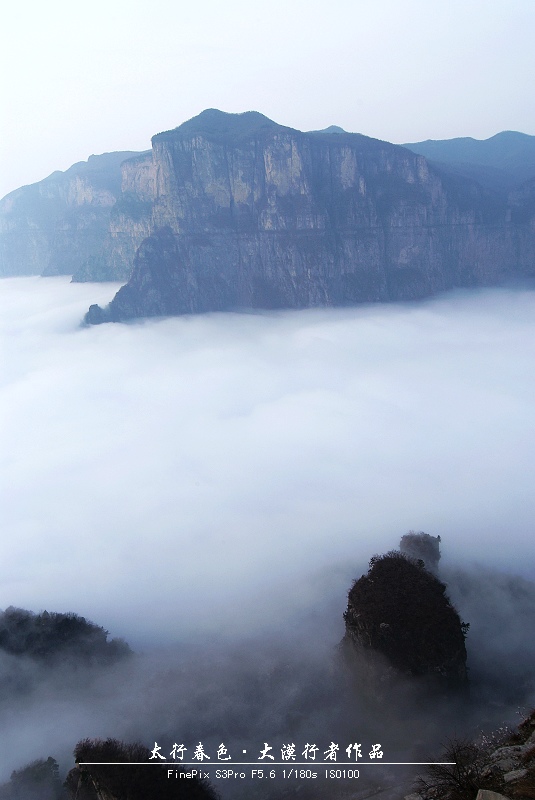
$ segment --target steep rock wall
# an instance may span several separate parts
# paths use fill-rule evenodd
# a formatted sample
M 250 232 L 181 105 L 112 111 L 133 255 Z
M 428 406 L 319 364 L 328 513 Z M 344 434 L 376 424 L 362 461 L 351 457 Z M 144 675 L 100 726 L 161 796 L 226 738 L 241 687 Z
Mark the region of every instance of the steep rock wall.
M 102 233 L 99 247 L 92 258 L 88 259 L 73 274 L 73 281 L 110 280 L 127 280 L 132 272 L 135 254 L 142 241 L 151 234 L 153 229 L 152 218 L 153 203 L 156 196 L 156 183 L 157 171 L 152 152 L 148 151 L 125 161 L 120 165 L 121 177 L 121 186 L 107 219 L 106 226 Z
M 304 133 L 277 125 L 258 113 L 231 115 L 211 110 L 175 130 L 153 137 L 152 165 L 143 164 L 143 183 L 147 204 L 152 193 L 151 237 L 139 247 L 130 281 L 105 311 L 92 309 L 87 321 L 237 308 L 292 308 L 420 298 L 451 287 L 492 285 L 512 276 L 531 276 L 535 271 L 534 217 L 524 197 L 513 210 L 506 195 L 488 190 L 469 180 L 443 174 L 429 166 L 425 158 L 403 148 L 352 133 Z
M 104 260 L 103 245 L 108 233 L 111 211 L 121 193 L 121 162 L 133 155 L 131 151 L 91 156 L 88 161 L 76 164 L 64 172 L 56 172 L 40 182 L 15 190 L 0 201 L 0 276 L 37 274 L 46 275 L 85 273 L 93 279 L 101 274 L 108 279 L 112 276 Z M 127 278 L 130 270 L 120 276 Z

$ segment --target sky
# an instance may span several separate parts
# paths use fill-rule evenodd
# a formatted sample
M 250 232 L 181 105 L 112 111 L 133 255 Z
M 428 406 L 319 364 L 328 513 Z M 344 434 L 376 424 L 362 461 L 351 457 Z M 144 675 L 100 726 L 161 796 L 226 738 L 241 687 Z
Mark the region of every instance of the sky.
M 318 129 L 333 125 L 397 143 L 464 136 L 487 138 L 505 129 L 535 134 L 535 111 L 532 101 L 535 55 L 531 40 L 535 24 L 535 6 L 531 0 L 470 0 L 451 0 L 431 5 L 425 0 L 302 0 L 261 2 L 204 0 L 195 3 L 155 0 L 148 5 L 137 0 L 97 0 L 75 3 L 64 0 L 26 0 L 3 8 L 0 38 L 0 196 L 100 152 L 149 149 L 152 134 L 173 128 L 210 106 L 233 113 L 256 109 L 279 123 L 303 130 Z

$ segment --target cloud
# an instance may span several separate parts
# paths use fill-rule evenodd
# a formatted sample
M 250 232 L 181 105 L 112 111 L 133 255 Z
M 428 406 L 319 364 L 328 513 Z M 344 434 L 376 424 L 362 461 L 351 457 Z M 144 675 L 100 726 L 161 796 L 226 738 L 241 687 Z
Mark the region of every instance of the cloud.
M 397 547 L 401 535 L 414 528 L 443 538 L 441 567 L 463 619 L 471 623 L 468 646 L 480 704 L 494 704 L 494 720 L 508 704 L 534 697 L 523 623 L 535 617 L 532 546 L 534 444 L 535 292 L 503 289 L 453 293 L 423 303 L 254 314 L 214 314 L 84 328 L 78 324 L 90 302 L 107 303 L 117 286 L 70 284 L 67 279 L 18 278 L 0 280 L 0 417 L 3 426 L 0 453 L 2 536 L 0 544 L 0 609 L 12 605 L 34 610 L 75 611 L 127 639 L 142 655 L 129 666 L 87 681 L 37 675 L 33 695 L 0 709 L 5 721 L 4 774 L 45 753 L 66 759 L 77 738 L 88 736 L 148 737 L 220 729 L 226 719 L 235 735 L 266 736 L 268 731 L 347 730 L 347 696 L 332 693 L 332 658 L 343 631 L 342 615 L 351 581 L 363 574 L 370 556 Z M 379 734 L 357 701 L 354 717 L 370 736 Z M 513 674 L 521 695 L 509 696 L 501 678 Z M 493 619 L 508 636 L 496 638 Z M 405 729 L 389 737 L 408 741 Z M 419 725 L 422 742 L 429 731 Z
M 64 279 L 5 279 L 0 285 L 4 363 L 0 399 L 4 428 L 1 461 L 3 523 L 0 605 L 73 610 L 110 627 L 115 635 L 163 642 L 218 631 L 232 635 L 275 625 L 308 608 L 315 597 L 318 575 L 325 575 L 323 592 L 343 598 L 356 564 L 389 547 L 408 529 L 426 530 L 445 539 L 444 558 L 476 558 L 533 576 L 533 564 L 527 558 L 534 509 L 531 477 L 535 459 L 533 414 L 534 292 L 499 290 L 454 294 L 421 304 L 258 314 L 215 314 L 82 329 L 77 325 L 89 301 L 107 301 L 116 287 L 70 284 Z

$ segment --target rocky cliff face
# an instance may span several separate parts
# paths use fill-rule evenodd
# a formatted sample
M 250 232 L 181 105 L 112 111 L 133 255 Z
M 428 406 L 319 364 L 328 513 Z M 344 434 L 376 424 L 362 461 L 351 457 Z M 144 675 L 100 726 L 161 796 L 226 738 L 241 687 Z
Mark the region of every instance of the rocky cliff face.
M 152 157 L 138 162 L 139 170 L 132 169 L 129 180 L 139 211 L 139 232 L 152 230 L 137 252 L 131 278 L 105 311 L 93 306 L 87 321 L 119 320 L 148 315 L 186 313 L 237 308 L 298 308 L 420 298 L 451 287 L 492 285 L 512 276 L 532 276 L 535 272 L 535 222 L 530 189 L 526 198 L 517 198 L 514 208 L 505 194 L 482 188 L 476 182 L 432 169 L 425 158 L 398 146 L 341 131 L 304 133 L 281 126 L 254 112 L 236 115 L 209 110 L 176 129 L 154 136 Z M 121 221 L 116 212 L 116 238 L 131 225 L 132 214 Z
M 73 281 L 108 280 L 127 280 L 131 274 L 136 251 L 145 238 L 149 236 L 153 229 L 152 220 L 152 209 L 156 194 L 156 167 L 151 150 L 122 162 L 120 166 L 121 176 L 121 185 L 115 202 L 109 213 L 106 227 L 101 237 L 98 251 L 73 273 Z
M 38 183 L 23 187 L 9 194 L 0 201 L 0 276 L 37 274 L 49 275 L 78 273 L 96 279 L 114 277 L 106 261 L 105 243 L 109 234 L 110 216 L 121 193 L 121 162 L 135 154 L 130 151 L 92 156 L 87 161 L 76 164 L 64 172 L 56 172 Z M 119 275 L 126 279 L 130 272 L 134 245 L 129 243 L 129 267 Z M 144 228 L 140 240 L 148 233 Z
M 229 114 L 210 109 L 174 130 L 154 136 L 150 152 L 103 154 L 9 195 L 0 202 L 0 275 L 31 274 L 72 274 L 74 280 L 128 280 L 108 309 L 91 308 L 87 321 L 119 320 L 142 316 L 244 308 L 298 308 L 421 298 L 452 287 L 495 285 L 507 279 L 531 277 L 535 274 L 535 181 L 498 191 L 470 178 L 470 171 L 430 164 L 423 156 L 403 148 L 336 128 L 307 133 L 284 127 L 257 113 Z

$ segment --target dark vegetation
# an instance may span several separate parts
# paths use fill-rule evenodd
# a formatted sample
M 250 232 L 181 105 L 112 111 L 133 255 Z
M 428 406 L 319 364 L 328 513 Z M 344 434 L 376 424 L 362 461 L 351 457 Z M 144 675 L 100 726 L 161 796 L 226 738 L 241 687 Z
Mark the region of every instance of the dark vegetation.
M 159 133 L 154 136 L 152 140 L 165 140 L 177 138 L 182 135 L 187 137 L 197 134 L 203 134 L 218 141 L 231 144 L 238 138 L 247 138 L 262 130 L 268 131 L 273 129 L 282 127 L 261 113 L 254 111 L 232 114 L 223 112 L 217 109 L 206 109 L 198 115 L 183 123 L 178 127 L 172 130 Z
M 431 747 L 424 731 L 436 732 L 433 709 L 444 724 L 443 710 L 452 707 L 451 720 L 465 704 L 467 684 L 465 639 L 468 629 L 446 594 L 446 585 L 437 578 L 441 538 L 411 531 L 401 539 L 400 550 L 371 557 L 368 573 L 355 582 L 349 593 L 344 646 L 355 652 L 372 654 L 368 676 L 359 676 L 358 696 L 372 695 L 370 707 L 375 707 L 393 742 L 399 739 L 395 726 L 413 736 L 415 720 L 427 747 Z M 54 757 L 38 760 L 12 773 L 10 782 L 0 786 L 0 800 L 210 800 L 218 797 L 207 781 L 167 778 L 167 769 L 181 767 L 179 762 L 152 763 L 149 749 L 140 743 L 130 744 L 110 739 L 82 739 L 73 751 L 76 764 L 62 785 Z M 523 721 L 516 732 L 505 728 L 475 740 L 455 738 L 448 740 L 441 755 L 418 780 L 415 790 L 422 800 L 475 800 L 480 789 L 498 792 L 511 800 L 535 800 L 535 711 Z M 303 675 L 296 679 L 302 693 L 291 690 L 265 657 L 262 674 L 255 684 L 246 668 L 239 699 L 219 685 L 190 703 L 189 717 L 182 712 L 171 718 L 174 731 L 176 719 L 189 734 L 201 735 L 224 696 L 221 713 L 227 726 L 234 724 L 244 736 L 253 736 L 270 700 L 281 692 L 283 733 L 297 739 L 304 723 L 320 710 L 322 726 L 331 721 L 339 722 L 335 707 L 344 695 L 343 719 L 354 719 L 358 704 L 352 705 L 353 684 L 342 690 L 344 670 L 337 668 L 314 682 L 314 694 L 303 689 Z M 107 665 L 131 652 L 125 642 L 107 639 L 109 632 L 75 614 L 35 613 L 10 607 L 0 614 L 0 654 L 15 665 L 40 664 L 44 674 L 49 665 L 72 664 Z M 299 797 L 304 800 L 329 796 L 320 785 L 285 787 L 281 794 L 274 783 L 261 797 Z M 402 796 L 401 784 L 388 788 L 372 785 L 368 791 L 392 798 Z M 422 709 L 421 687 L 431 688 L 437 701 Z M 185 686 L 178 668 L 176 686 L 183 691 Z M 382 697 L 374 688 L 374 679 L 381 684 Z M 210 685 L 211 666 L 207 666 L 206 683 Z M 47 674 L 69 674 L 52 668 Z M 381 674 L 383 658 L 389 672 Z M 404 708 L 410 712 L 404 727 Z M 295 673 L 294 666 L 286 664 L 289 673 Z M 202 705 L 209 707 L 203 719 Z M 406 684 L 413 688 L 404 695 Z M 262 657 L 255 650 L 254 661 Z M 249 730 L 247 718 L 254 721 Z M 381 701 L 388 696 L 388 707 Z
M 59 776 L 59 770 L 57 762 L 50 756 L 48 759 L 37 760 L 23 768 L 12 773 L 10 781 L 0 787 L 0 800 L 66 800 L 67 795 Z
M 497 735 L 483 736 L 476 741 L 453 739 L 447 742 L 439 759 L 427 768 L 427 772 L 416 780 L 415 791 L 425 800 L 475 800 L 480 789 L 496 792 L 514 800 L 533 800 L 535 796 L 535 711 L 531 711 L 515 732 L 502 729 Z M 449 764 L 437 762 L 454 762 Z
M 149 762 L 150 752 L 142 743 L 126 744 L 115 739 L 99 740 L 84 739 L 75 746 L 74 755 L 77 767 L 70 772 L 65 783 L 70 797 L 77 800 L 100 800 L 104 797 L 108 797 L 112 800 L 216 800 L 217 794 L 207 782 L 199 779 L 168 779 L 167 771 L 171 765 L 168 763 L 162 766 L 142 765 L 138 762 Z M 86 765 L 80 762 L 116 762 L 117 766 L 97 764 Z
M 469 800 L 476 797 L 479 789 L 486 789 L 496 791 L 503 790 L 502 783 L 492 780 L 491 776 L 485 776 L 485 754 L 483 749 L 474 742 L 462 739 L 454 739 L 446 743 L 444 750 L 440 757 L 441 763 L 436 763 L 429 766 L 426 775 L 418 778 L 416 787 L 419 794 L 426 798 L 448 798 L 448 800 Z
M 445 594 L 446 586 L 426 569 L 422 560 L 414 560 L 398 551 L 392 551 L 384 555 L 371 558 L 369 572 L 355 582 L 348 596 L 348 608 L 344 615 L 346 626 L 346 639 L 358 648 L 377 651 L 385 656 L 394 669 L 405 675 L 416 677 L 427 676 L 449 688 L 466 688 L 468 684 L 465 641 L 468 625 L 462 622 L 457 612 Z
M 79 661 L 85 664 L 110 664 L 132 653 L 128 644 L 119 638 L 108 641 L 108 631 L 73 613 L 51 613 L 44 611 L 38 614 L 22 609 L 10 607 L 0 614 L 0 651 L 16 656 L 25 656 L 44 662 L 53 662 L 60 658 L 63 661 Z

